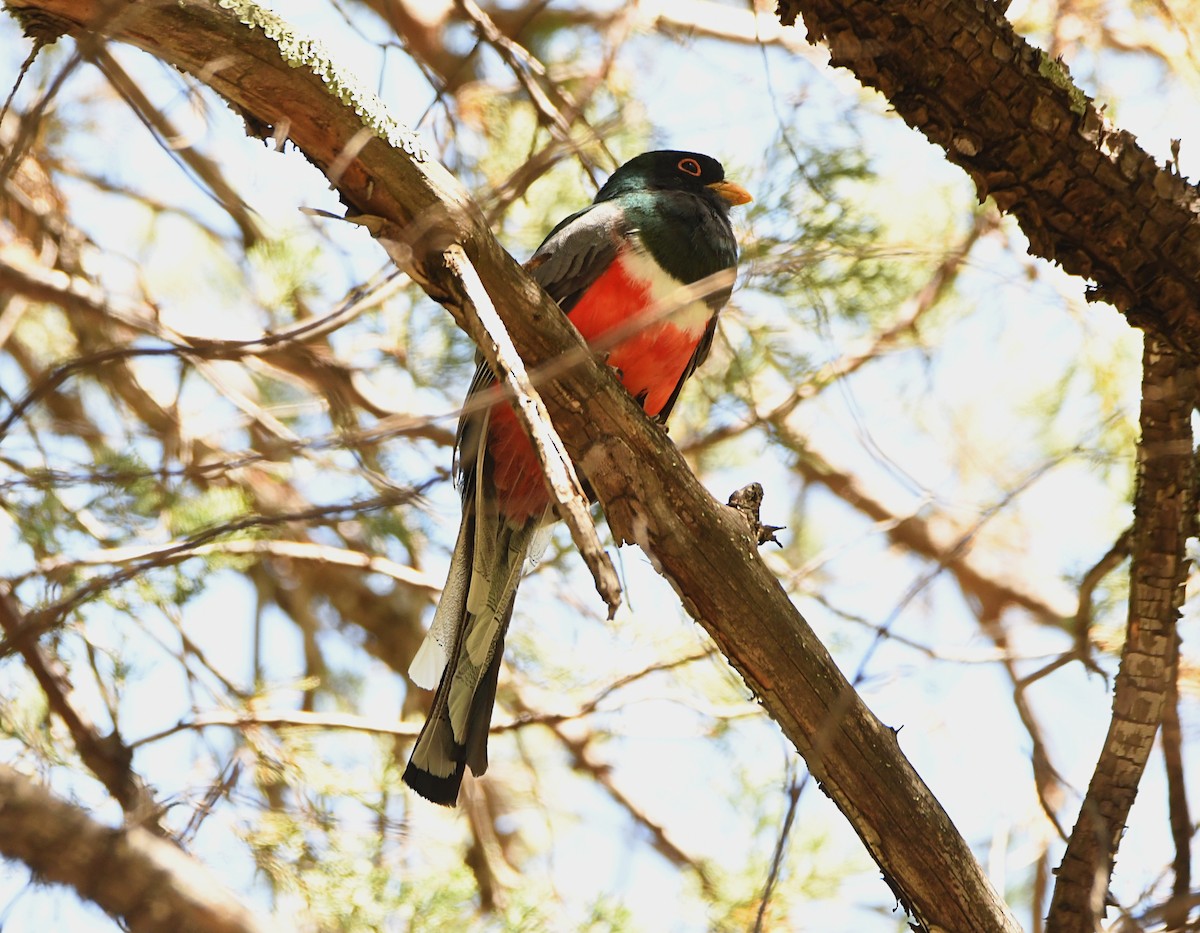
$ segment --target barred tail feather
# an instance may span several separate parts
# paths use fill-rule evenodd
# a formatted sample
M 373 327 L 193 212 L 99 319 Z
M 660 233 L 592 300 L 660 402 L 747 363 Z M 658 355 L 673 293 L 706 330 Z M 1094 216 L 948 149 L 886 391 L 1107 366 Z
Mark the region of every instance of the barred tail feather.
M 497 687 L 503 640 L 511 613 L 514 599 L 510 599 L 491 661 L 475 687 L 463 730 L 457 739 L 450 719 L 448 695 L 456 692 L 456 680 L 449 668 L 443 677 L 427 720 L 420 734 L 402 778 L 407 785 L 430 802 L 449 807 L 455 807 L 467 766 L 477 776 L 484 774 L 488 767 L 487 744 Z
M 455 642 L 459 635 L 472 576 L 471 541 L 474 531 L 473 517 L 470 513 L 464 515 L 444 588 L 436 609 L 429 631 L 409 666 L 408 674 L 413 683 L 424 689 L 433 690 L 438 684 L 455 649 Z
M 487 770 L 487 742 L 505 636 L 511 616 L 520 575 L 533 531 L 532 524 L 517 527 L 480 519 L 474 508 L 468 507 L 452 560 L 449 579 L 437 610 L 429 638 L 415 659 L 409 674 L 426 676 L 440 666 L 441 678 L 426 722 L 420 734 L 402 780 L 430 802 L 453 807 L 467 766 L 477 777 Z M 478 543 L 486 535 L 491 566 L 480 566 Z M 433 637 L 439 626 L 452 637 L 439 639 Z

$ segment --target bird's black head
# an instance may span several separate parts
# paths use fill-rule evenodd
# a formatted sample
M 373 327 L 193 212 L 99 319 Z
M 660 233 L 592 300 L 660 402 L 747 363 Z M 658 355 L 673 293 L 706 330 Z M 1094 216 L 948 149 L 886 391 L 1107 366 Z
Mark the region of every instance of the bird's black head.
M 730 206 L 749 202 L 752 198 L 742 187 L 726 180 L 723 167 L 717 160 L 699 153 L 671 150 L 661 150 L 644 153 L 630 160 L 617 169 L 600 190 L 596 197 L 597 203 L 625 194 L 648 191 L 684 191 L 711 198 L 719 203 L 726 209 Z

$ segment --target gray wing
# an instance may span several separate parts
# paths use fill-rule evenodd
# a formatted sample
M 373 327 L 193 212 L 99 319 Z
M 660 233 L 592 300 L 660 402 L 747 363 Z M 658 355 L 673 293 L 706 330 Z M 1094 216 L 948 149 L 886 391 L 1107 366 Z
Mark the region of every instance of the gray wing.
M 624 211 L 614 202 L 601 202 L 571 215 L 554 228 L 525 265 L 539 284 L 568 314 L 582 295 L 614 260 L 628 232 Z

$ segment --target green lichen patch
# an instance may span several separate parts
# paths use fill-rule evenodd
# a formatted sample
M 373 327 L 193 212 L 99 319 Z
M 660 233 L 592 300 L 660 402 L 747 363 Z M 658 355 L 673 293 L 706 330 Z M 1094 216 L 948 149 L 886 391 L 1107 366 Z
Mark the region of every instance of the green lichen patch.
M 1038 74 L 1068 94 L 1070 102 L 1070 110 L 1081 117 L 1086 113 L 1090 100 L 1086 94 L 1074 84 L 1067 67 L 1061 62 L 1039 51 Z
M 321 42 L 299 33 L 278 15 L 250 0 L 218 0 L 218 5 L 234 14 L 243 24 L 260 30 L 275 43 L 284 61 L 292 68 L 306 68 L 321 79 L 331 94 L 354 111 L 363 124 L 391 146 L 407 152 L 419 161 L 427 160 L 428 155 L 417 134 L 393 118 L 374 94 L 364 88 L 353 75 L 336 65 Z

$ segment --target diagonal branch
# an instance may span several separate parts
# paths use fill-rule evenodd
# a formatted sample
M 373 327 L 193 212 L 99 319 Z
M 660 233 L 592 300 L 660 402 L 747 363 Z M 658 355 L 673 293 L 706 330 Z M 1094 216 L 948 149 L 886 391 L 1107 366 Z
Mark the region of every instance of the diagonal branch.
M 679 452 L 586 346 L 560 310 L 498 245 L 466 191 L 364 92 L 333 65 L 315 43 L 295 35 L 285 23 L 242 0 L 180 0 L 170 4 L 130 4 L 105 27 L 110 37 L 133 43 L 203 80 L 248 115 L 250 125 L 265 134 L 286 123 L 290 140 L 315 164 L 335 174 L 339 194 L 353 212 L 386 219 L 389 239 L 407 243 L 412 253 L 406 270 L 433 296 L 464 317 L 459 322 L 482 347 L 490 338 L 470 306 L 454 303 L 455 274 L 446 261 L 449 246 L 458 245 L 475 269 L 527 368 L 540 367 L 568 352 L 584 352 L 580 362 L 538 388 L 563 442 L 605 507 L 616 541 L 638 543 L 677 590 L 687 611 L 703 624 L 806 760 L 811 772 L 852 825 L 920 930 L 1017 931 L 1018 926 L 937 800 L 901 752 L 895 735 L 868 710 L 759 556 L 742 515 L 714 500 L 691 473 Z M 8 8 L 24 15 L 34 10 L 57 15 L 72 35 L 87 35 L 97 15 L 93 0 L 8 0 Z
M 133 933 L 174 933 L 183 929 L 197 933 L 266 933 L 268 926 L 257 919 L 198 864 L 173 845 L 140 828 L 111 828 L 95 821 L 78 808 L 60 800 L 8 765 L 0 765 L 0 854 L 23 861 L 42 879 L 71 886 L 82 896 L 95 902 L 112 916 L 122 918 Z
M 1015 216 L 1029 240 L 1031 253 L 1057 262 L 1069 273 L 1094 281 L 1089 298 L 1111 302 L 1135 325 L 1158 331 L 1182 353 L 1200 356 L 1200 220 L 1200 192 L 1170 168 L 1159 166 L 1130 133 L 1115 128 L 1071 79 L 1066 67 L 1019 37 L 1004 16 L 1006 4 L 987 0 L 779 0 L 780 21 L 790 26 L 802 15 L 810 41 L 827 44 L 833 65 L 849 68 L 864 85 L 878 89 L 906 122 L 918 129 L 970 175 L 982 200 L 990 194 L 1002 210 Z
M 151 792 L 131 768 L 133 751 L 117 731 L 103 735 L 73 699 L 74 690 L 61 663 L 38 642 L 36 635 L 20 635 L 27 624 L 16 599 L 6 584 L 0 584 L 0 627 L 9 642 L 17 648 L 45 694 L 49 708 L 61 719 L 70 734 L 80 758 L 120 804 L 130 824 L 141 825 L 158 834 L 163 832 L 158 824 L 159 810 Z
M 621 595 L 620 583 L 615 570 L 601 543 L 589 511 L 589 504 L 573 464 L 527 371 L 523 362 L 475 269 L 460 248 L 456 245 L 446 249 L 446 261 L 460 287 L 457 299 L 471 306 L 473 316 L 478 319 L 488 334 L 489 342 L 481 345 L 485 357 L 514 395 L 514 408 L 529 434 L 536 454 L 546 476 L 559 515 L 566 523 L 574 541 L 591 573 L 612 617 L 620 603 Z

